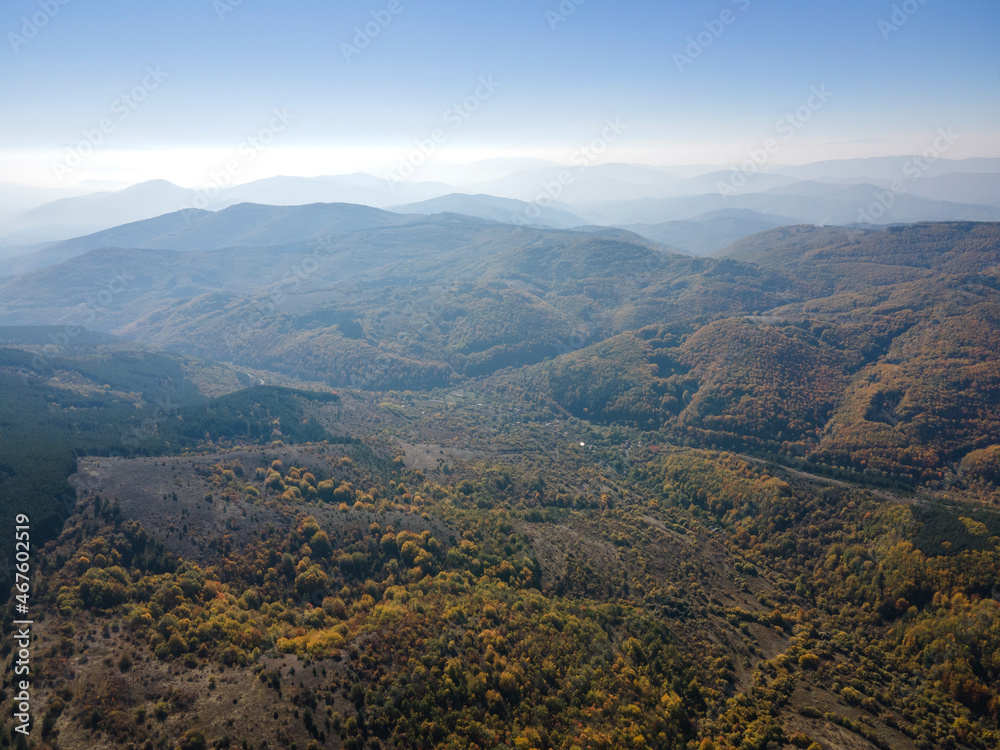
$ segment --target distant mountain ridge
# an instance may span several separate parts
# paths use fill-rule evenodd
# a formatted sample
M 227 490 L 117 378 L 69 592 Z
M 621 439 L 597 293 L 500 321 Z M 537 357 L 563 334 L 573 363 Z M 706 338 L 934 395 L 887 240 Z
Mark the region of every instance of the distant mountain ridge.
M 35 237 L 42 235 L 49 240 L 62 240 L 187 209 L 218 210 L 243 203 L 290 206 L 318 203 L 348 203 L 373 207 L 423 200 L 456 191 L 456 187 L 440 183 L 391 183 L 385 179 L 360 173 L 334 177 L 272 177 L 223 189 L 200 190 L 183 188 L 164 180 L 153 180 L 116 191 L 103 191 L 58 200 L 38 206 L 9 220 L 6 229 L 17 236 Z
M 710 255 L 729 246 L 745 237 L 790 223 L 786 218 L 743 209 L 719 209 L 688 220 L 671 221 L 658 224 L 628 224 L 623 228 L 695 256 Z
M 583 225 L 587 223 L 583 218 L 572 213 L 569 206 L 553 202 L 543 205 L 512 199 L 483 194 L 471 195 L 454 193 L 421 202 L 389 207 L 390 210 L 416 214 L 455 213 L 507 223 L 547 226 L 560 229 L 566 229 Z
M 897 183 L 903 188 L 891 196 L 889 210 L 874 219 L 880 223 L 961 220 L 1000 220 L 1000 159 L 981 158 L 927 162 L 914 155 L 820 162 L 798 166 L 771 165 L 748 173 L 739 166 L 660 166 L 620 163 L 565 165 L 538 159 L 493 159 L 469 165 L 429 164 L 419 173 L 424 181 L 400 181 L 387 174 L 358 173 L 310 177 L 276 176 L 224 188 L 187 189 L 163 180 L 152 180 L 119 190 L 92 192 L 85 188 L 57 191 L 2 185 L 0 191 L 8 204 L 1 235 L 8 247 L 58 241 L 189 208 L 217 210 L 245 202 L 273 205 L 302 205 L 316 203 L 351 203 L 383 208 L 413 204 L 458 195 L 487 195 L 494 198 L 525 201 L 580 217 L 587 224 L 658 224 L 668 221 L 688 221 L 709 211 L 737 208 L 778 215 L 795 222 L 847 224 L 857 222 L 859 213 Z M 484 218 L 497 218 L 481 203 L 464 206 Z M 545 223 L 562 228 L 570 219 L 552 213 Z M 46 195 L 71 195 L 42 204 Z
M 934 200 L 903 192 L 894 193 L 884 186 L 869 184 L 854 184 L 848 185 L 804 181 L 760 192 L 726 196 L 718 192 L 692 196 L 581 204 L 581 209 L 602 216 L 605 222 L 619 225 L 648 224 L 684 220 L 713 211 L 734 208 L 787 217 L 789 223 L 839 224 L 844 225 L 858 223 L 867 215 L 874 223 L 883 224 L 924 221 L 1000 221 L 1000 208 L 988 205 L 965 204 Z
M 202 251 L 241 246 L 257 247 L 281 245 L 312 241 L 319 242 L 364 229 L 405 224 L 422 218 L 354 204 L 315 204 L 299 206 L 268 206 L 244 203 L 215 212 L 190 208 L 153 218 L 135 222 L 56 244 L 26 256 L 0 263 L 0 273 L 23 273 L 57 263 L 95 249 L 111 247 Z
M 199 192 L 177 186 L 167 180 L 151 180 L 116 191 L 100 191 L 81 196 L 63 198 L 35 207 L 9 222 L 9 230 L 17 232 L 47 231 L 49 239 L 58 239 L 92 232 L 97 230 L 154 217 L 186 207 L 194 207 Z

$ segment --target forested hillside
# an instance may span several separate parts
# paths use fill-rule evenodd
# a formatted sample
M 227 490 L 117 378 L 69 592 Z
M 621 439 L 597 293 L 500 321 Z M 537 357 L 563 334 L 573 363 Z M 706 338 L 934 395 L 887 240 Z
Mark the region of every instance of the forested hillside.
M 307 243 L 216 249 L 98 249 L 0 284 L 0 430 L 0 498 L 6 526 L 16 512 L 32 520 L 34 748 L 481 749 L 547 750 L 841 748 L 989 750 L 1000 742 L 1000 228 L 994 224 L 949 223 L 870 230 L 799 226 L 768 230 L 710 258 L 683 257 L 625 230 L 562 232 L 445 215 L 345 232 L 319 252 Z M 0 746 L 28 747 L 5 718 Z M 15 693 L 8 678 L 0 692 L 5 717 L 13 715 Z M 17 656 L 9 638 L 1 654 L 8 674 Z
M 907 476 L 927 481 L 961 473 L 960 464 L 965 455 L 1000 443 L 1000 374 L 996 368 L 1000 346 L 1000 246 L 992 225 L 916 226 L 860 235 L 837 229 L 787 228 L 760 236 L 755 242 L 766 243 L 768 235 L 779 234 L 776 253 L 756 259 L 833 293 L 770 309 L 762 314 L 713 321 L 651 326 L 623 334 L 542 365 L 525 377 L 576 416 L 667 431 L 674 439 L 780 454 L 875 475 Z M 806 236 L 801 257 L 781 247 L 788 236 Z M 824 250 L 809 250 L 810 244 L 824 243 Z

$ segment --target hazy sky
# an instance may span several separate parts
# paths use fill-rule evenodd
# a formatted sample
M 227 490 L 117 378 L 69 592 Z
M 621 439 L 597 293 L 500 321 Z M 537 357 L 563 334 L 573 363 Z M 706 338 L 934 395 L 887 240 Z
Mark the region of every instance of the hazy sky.
M 582 0 L 393 0 L 341 1 L 191 0 L 112 2 L 105 0 L 7 0 L 0 11 L 0 91 L 0 180 L 64 185 L 89 180 L 140 180 L 158 176 L 196 187 L 223 164 L 239 160 L 238 182 L 272 174 L 337 174 L 367 167 L 398 168 L 421 144 L 431 160 L 468 161 L 482 157 L 528 155 L 568 162 L 616 121 L 623 128 L 599 159 L 657 164 L 734 163 L 772 137 L 780 146 L 771 163 L 803 163 L 822 159 L 916 153 L 933 143 L 938 128 L 950 128 L 961 136 L 948 157 L 1000 156 L 1000 8 L 998 0 L 839 0 L 835 2 L 776 0 L 631 1 Z

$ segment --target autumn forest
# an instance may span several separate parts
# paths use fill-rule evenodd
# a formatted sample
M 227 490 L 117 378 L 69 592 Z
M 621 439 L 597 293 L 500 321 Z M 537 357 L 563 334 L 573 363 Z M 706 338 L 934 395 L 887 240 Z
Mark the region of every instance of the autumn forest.
M 683 256 L 631 232 L 540 229 L 443 214 L 406 223 L 331 203 L 330 220 L 344 225 L 334 239 L 195 251 L 96 249 L 0 284 L 0 509 L 5 530 L 23 513 L 31 522 L 32 733 L 15 732 L 17 645 L 3 639 L 0 746 L 44 750 L 100 749 L 597 750 L 992 749 L 1000 739 L 1000 224 L 950 221 L 873 229 L 795 225 L 754 234 L 709 257 Z M 122 292 L 75 327 L 88 293 L 115 268 L 132 277 Z M 14 592 L 13 539 L 3 539 L 1 575 Z M 5 624 L 19 618 L 13 592 L 5 605 Z M 175 231 L 197 240 L 198 224 Z

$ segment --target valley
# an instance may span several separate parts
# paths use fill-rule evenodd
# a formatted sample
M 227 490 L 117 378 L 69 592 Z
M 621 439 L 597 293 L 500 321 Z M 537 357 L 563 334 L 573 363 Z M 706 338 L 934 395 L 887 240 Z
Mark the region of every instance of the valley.
M 583 0 L 132 3 L 11 0 L 0 11 L 9 48 L 3 58 L 0 178 L 0 750 L 997 750 L 1000 746 L 1000 76 L 1000 5 L 994 0 L 587 2 Z
M 37 747 L 454 748 L 988 748 L 998 742 L 1000 503 L 997 474 L 1000 226 L 987 223 L 934 223 L 866 230 L 807 226 L 768 228 L 703 259 L 686 256 L 625 230 L 583 231 L 518 227 L 455 214 L 398 219 L 377 210 L 333 205 L 298 209 L 241 206 L 182 227 L 169 217 L 113 231 L 137 247 L 104 248 L 83 238 L 62 261 L 0 282 L 0 422 L 4 437 L 0 500 L 4 520 L 29 511 L 38 545 L 35 594 Z M 229 221 L 242 225 L 243 245 L 212 244 Z

